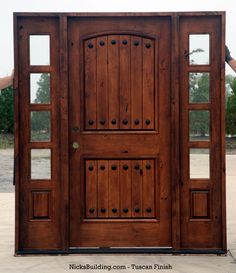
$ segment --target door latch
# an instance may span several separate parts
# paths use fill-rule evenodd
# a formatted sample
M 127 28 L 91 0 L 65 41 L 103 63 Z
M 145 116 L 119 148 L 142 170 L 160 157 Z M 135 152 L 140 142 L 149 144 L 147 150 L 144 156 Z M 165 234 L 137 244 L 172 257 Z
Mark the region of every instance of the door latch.
M 76 149 L 75 150 L 79 148 L 79 143 L 77 142 L 73 142 L 72 147 L 74 148 L 72 149 Z

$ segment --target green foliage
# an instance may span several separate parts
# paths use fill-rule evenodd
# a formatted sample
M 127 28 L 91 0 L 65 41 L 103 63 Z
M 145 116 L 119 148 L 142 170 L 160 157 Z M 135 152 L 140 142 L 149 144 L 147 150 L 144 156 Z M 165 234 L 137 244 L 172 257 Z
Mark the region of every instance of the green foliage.
M 48 111 L 32 111 L 31 114 L 31 136 L 32 140 L 49 140 L 50 138 L 50 127 L 51 121 L 50 112 Z M 42 73 L 38 82 L 37 83 L 38 88 L 36 94 L 36 98 L 34 101 L 34 103 L 42 104 L 46 104 L 50 103 L 50 74 L 44 73 Z
M 208 103 L 209 101 L 209 96 L 210 84 L 209 73 L 190 73 L 189 76 L 189 102 L 192 103 Z M 189 118 L 189 120 L 190 134 L 192 138 L 197 137 L 204 137 L 209 134 L 209 112 L 207 111 L 190 111 Z
M 235 78 L 231 81 L 230 85 L 231 89 L 231 93 L 228 95 L 226 107 L 226 133 L 232 135 L 236 135 L 236 78 Z
M 38 141 L 43 140 L 50 140 L 50 123 L 51 121 L 50 116 L 50 112 L 48 111 L 32 111 L 31 114 L 31 139 L 34 140 Z
M 192 110 L 194 111 L 190 111 L 189 117 L 190 129 L 190 134 L 194 141 L 194 137 L 204 137 L 207 135 L 209 135 L 209 123 L 210 125 L 209 116 L 209 111 L 201 110 Z
M 193 103 L 202 103 L 209 102 L 209 90 L 210 86 L 209 85 L 210 81 L 209 77 L 209 73 L 190 73 L 189 82 L 190 96 L 189 101 Z
M 11 87 L 9 87 L 5 89 L 0 91 L 0 131 L 4 131 L 3 130 L 6 132 L 13 133 L 14 129 L 14 99 L 13 88 Z
M 42 73 L 38 82 L 37 81 L 38 89 L 36 95 L 35 103 L 50 103 L 50 74 L 46 73 Z

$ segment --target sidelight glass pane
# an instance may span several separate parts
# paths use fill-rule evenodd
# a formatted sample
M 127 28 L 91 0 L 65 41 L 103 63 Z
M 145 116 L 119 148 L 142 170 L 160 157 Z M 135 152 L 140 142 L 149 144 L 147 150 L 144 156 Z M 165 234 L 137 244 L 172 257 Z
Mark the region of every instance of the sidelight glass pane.
M 31 111 L 30 117 L 31 131 L 31 140 L 32 142 L 43 141 L 50 141 L 51 137 L 51 115 L 50 111 Z
M 208 65 L 210 61 L 209 62 L 210 58 L 209 50 L 210 46 L 209 47 L 210 35 L 208 34 L 190 34 L 189 37 L 189 64 L 192 65 Z
M 51 179 L 51 149 L 31 149 L 31 179 Z
M 30 35 L 29 39 L 30 45 L 30 65 L 50 65 L 50 36 L 48 35 Z
M 209 141 L 210 139 L 210 114 L 208 110 L 193 110 L 189 111 L 189 135 L 190 141 Z
M 30 100 L 31 104 L 50 104 L 50 74 L 48 73 L 31 73 L 30 76 Z
M 210 177 L 210 150 L 207 148 L 191 148 L 190 151 L 190 158 L 189 156 L 190 162 L 190 179 L 198 178 L 209 179 Z
M 208 103 L 209 101 L 209 95 L 210 83 L 209 78 L 210 74 L 207 72 L 203 72 L 205 73 L 189 73 L 189 102 L 192 103 Z

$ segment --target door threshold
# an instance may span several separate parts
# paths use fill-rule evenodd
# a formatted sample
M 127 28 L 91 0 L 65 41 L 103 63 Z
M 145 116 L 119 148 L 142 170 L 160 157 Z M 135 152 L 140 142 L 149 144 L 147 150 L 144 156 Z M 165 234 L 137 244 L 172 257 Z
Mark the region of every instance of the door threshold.
M 67 250 L 34 250 L 30 249 L 26 250 L 20 250 L 16 251 L 15 256 L 30 255 L 57 255 L 80 254 L 117 254 L 121 253 L 140 254 L 209 254 L 226 255 L 227 251 L 220 249 L 183 249 L 177 250 L 170 247 L 114 247 L 72 247 Z
M 117 253 L 172 253 L 173 251 L 172 247 L 72 247 L 69 249 L 69 253 L 114 253 L 114 254 Z

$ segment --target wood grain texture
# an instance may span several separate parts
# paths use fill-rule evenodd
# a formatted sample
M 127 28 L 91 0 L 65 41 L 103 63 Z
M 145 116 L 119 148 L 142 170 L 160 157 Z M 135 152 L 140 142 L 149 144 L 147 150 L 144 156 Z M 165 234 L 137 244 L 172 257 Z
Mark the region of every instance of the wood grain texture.
M 221 189 L 222 185 L 221 174 L 221 135 L 225 133 L 220 131 L 219 120 L 220 120 L 221 98 L 220 72 L 221 62 L 220 46 L 217 41 L 221 40 L 221 34 L 216 30 L 220 28 L 220 21 L 216 18 L 182 18 L 180 21 L 180 38 L 181 43 L 180 66 L 180 84 L 182 92 L 181 95 L 181 134 L 182 136 L 181 143 L 181 206 L 182 210 L 181 215 L 181 246 L 184 248 L 201 248 L 205 247 L 210 248 L 223 248 L 223 243 L 221 235 L 222 227 L 222 210 Z M 194 34 L 204 30 L 204 33 L 211 33 L 210 38 L 210 65 L 199 66 L 199 71 L 210 72 L 210 99 L 209 103 L 189 104 L 189 85 L 188 72 L 192 71 L 197 72 L 198 65 L 193 66 L 189 65 L 189 61 L 183 52 L 188 52 L 188 33 Z M 204 179 L 189 179 L 189 151 L 188 147 L 200 149 L 205 147 L 210 149 L 210 176 L 208 180 Z M 209 141 L 203 142 L 193 141 L 189 140 L 189 111 L 194 110 L 202 111 L 209 110 L 210 116 L 210 128 L 211 128 Z M 190 216 L 194 219 L 190 221 Z
M 19 89 L 15 93 L 15 137 L 14 174 L 16 185 L 16 252 L 31 250 L 67 251 L 71 247 L 172 247 L 176 250 L 183 249 L 221 249 L 226 251 L 224 127 L 224 42 L 225 12 L 200 12 L 174 13 L 14 13 L 14 38 L 15 72 L 14 87 Z M 211 33 L 210 38 L 211 65 L 190 66 L 184 50 L 188 51 L 188 33 Z M 188 103 L 188 72 L 210 72 L 211 100 L 206 104 Z M 29 66 L 29 37 L 31 33 L 51 36 L 51 66 Z M 52 101 L 49 105 L 30 105 L 29 73 L 50 73 Z M 52 161 L 51 180 L 30 180 L 30 149 L 52 149 Z M 210 141 L 189 141 L 189 114 L 191 110 L 210 110 L 211 133 Z M 30 142 L 30 111 L 51 111 L 52 139 L 48 142 Z M 210 179 L 189 179 L 189 156 L 188 152 L 190 148 L 209 148 L 211 152 L 210 163 Z M 74 142 L 79 144 L 78 150 L 71 147 Z M 94 166 L 93 173 L 88 169 L 90 165 Z

